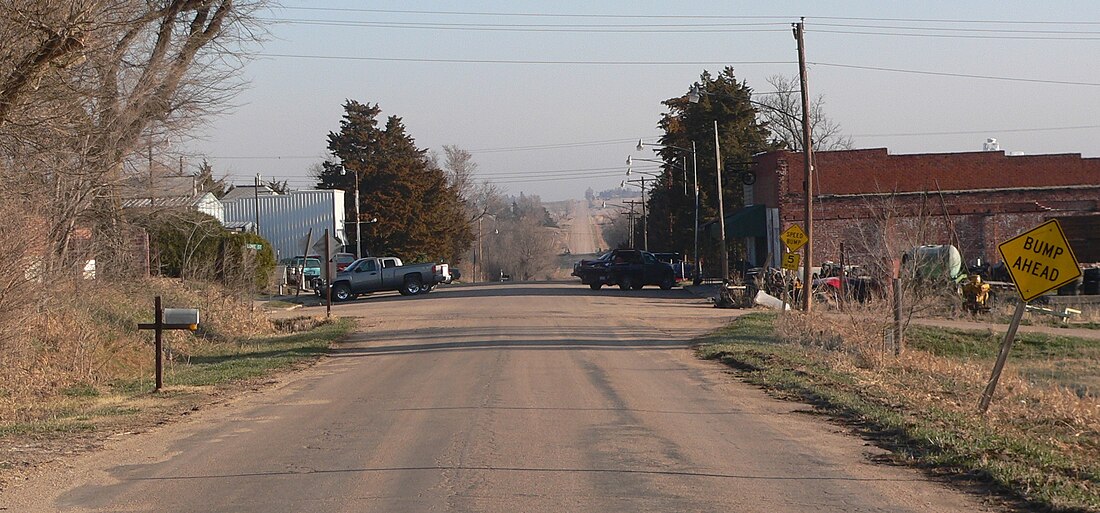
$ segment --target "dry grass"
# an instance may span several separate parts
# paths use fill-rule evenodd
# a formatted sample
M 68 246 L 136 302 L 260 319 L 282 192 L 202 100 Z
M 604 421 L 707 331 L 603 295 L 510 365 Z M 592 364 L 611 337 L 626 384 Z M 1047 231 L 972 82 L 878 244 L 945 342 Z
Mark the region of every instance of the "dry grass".
M 1095 343 L 1079 339 L 1020 334 L 989 412 L 984 417 L 975 412 L 1001 339 L 994 334 L 920 327 L 909 331 L 910 344 L 900 357 L 894 356 L 892 347 L 884 347 L 882 333 L 888 323 L 872 309 L 844 316 L 787 314 L 746 320 L 759 324 L 744 342 L 721 335 L 702 348 L 704 356 L 720 359 L 745 370 L 749 380 L 817 403 L 833 413 L 854 418 L 907 461 L 985 480 L 995 488 L 1026 502 L 1026 507 L 1071 511 L 1100 511 L 1100 395 L 1087 384 L 1100 381 L 1100 350 Z
M 162 295 L 164 307 L 197 307 L 201 311 L 201 323 L 199 333 L 167 332 L 165 340 L 167 362 L 186 359 L 192 354 L 209 350 L 212 345 L 225 344 L 242 337 L 251 337 L 275 333 L 275 326 L 259 311 L 253 311 L 250 300 L 233 291 L 212 284 L 186 283 L 171 279 L 155 278 L 147 280 L 113 282 L 94 280 L 78 280 L 62 284 L 51 284 L 55 290 L 24 310 L 21 335 L 2 341 L 3 365 L 0 369 L 0 418 L 15 420 L 35 417 L 33 405 L 81 388 L 93 390 L 107 383 L 152 374 L 151 332 L 138 332 L 136 323 L 153 321 L 153 296 Z

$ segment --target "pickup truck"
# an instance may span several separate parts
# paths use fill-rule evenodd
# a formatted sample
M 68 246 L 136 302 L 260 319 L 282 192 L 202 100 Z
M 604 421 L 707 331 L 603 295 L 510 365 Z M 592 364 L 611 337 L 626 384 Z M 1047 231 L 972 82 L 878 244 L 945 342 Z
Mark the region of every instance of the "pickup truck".
M 621 290 L 638 290 L 647 285 L 656 285 L 665 290 L 671 289 L 675 283 L 675 274 L 671 265 L 660 261 L 651 253 L 632 249 L 616 249 L 592 260 L 582 260 L 574 265 L 572 275 L 580 278 L 583 284 L 589 285 L 591 289 L 598 290 L 604 285 L 618 285 Z
M 317 256 L 312 255 L 310 256 L 297 256 L 291 259 L 287 265 L 287 281 L 292 285 L 303 287 L 321 276 L 321 259 Z
M 338 302 L 353 299 L 359 295 L 382 291 L 397 290 L 403 295 L 415 295 L 429 292 L 438 284 L 451 282 L 449 264 L 434 264 L 430 263 L 405 265 L 397 257 L 366 257 L 357 260 L 350 264 L 333 279 L 332 290 L 332 298 Z M 322 278 L 316 278 L 314 282 L 314 288 L 319 296 L 325 294 L 325 285 Z

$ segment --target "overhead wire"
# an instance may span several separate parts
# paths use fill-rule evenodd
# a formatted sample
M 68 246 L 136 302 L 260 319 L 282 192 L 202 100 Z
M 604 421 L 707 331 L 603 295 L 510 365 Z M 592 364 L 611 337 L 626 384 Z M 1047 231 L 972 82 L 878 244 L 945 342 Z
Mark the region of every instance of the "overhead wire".
M 795 14 L 759 15 L 723 15 L 710 13 L 704 14 L 629 14 L 518 12 L 513 13 L 485 11 L 444 11 L 397 9 L 354 8 L 286 6 L 280 6 L 284 10 L 331 12 L 354 12 L 384 14 L 398 14 L 459 16 L 558 18 L 625 19 L 760 19 L 789 20 L 803 17 Z M 904 22 L 965 24 L 1048 25 L 1054 24 L 1073 25 L 1100 25 L 1100 21 L 1074 20 L 1028 20 L 978 19 L 874 17 L 827 16 L 804 16 L 808 20 Z

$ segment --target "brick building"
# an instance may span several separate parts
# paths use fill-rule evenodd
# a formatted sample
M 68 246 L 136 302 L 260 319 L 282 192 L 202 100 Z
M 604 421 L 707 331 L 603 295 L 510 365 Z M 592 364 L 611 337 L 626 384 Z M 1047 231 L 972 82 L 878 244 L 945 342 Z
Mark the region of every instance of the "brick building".
M 953 244 L 959 248 L 967 264 L 979 258 L 986 262 L 1000 261 L 996 245 L 1051 218 L 1060 218 L 1080 262 L 1100 262 L 1100 158 L 1083 158 L 1078 154 L 1065 154 L 1017 156 L 998 151 L 958 153 L 892 155 L 884 148 L 815 152 L 814 191 L 814 263 L 839 259 L 840 243 L 844 242 L 850 262 L 868 265 L 898 257 L 905 250 L 920 244 Z M 778 233 L 793 223 L 803 224 L 804 201 L 803 154 L 780 150 L 755 156 L 753 170 L 757 182 L 744 188 L 745 205 L 763 205 L 767 210 L 767 238 L 745 240 L 749 258 L 753 263 L 779 266 Z

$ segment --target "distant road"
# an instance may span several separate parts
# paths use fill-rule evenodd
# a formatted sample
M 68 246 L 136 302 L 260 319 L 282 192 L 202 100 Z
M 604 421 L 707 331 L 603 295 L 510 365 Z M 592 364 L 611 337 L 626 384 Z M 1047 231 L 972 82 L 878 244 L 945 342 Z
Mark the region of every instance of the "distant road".
M 601 248 L 607 248 L 593 211 L 589 208 L 586 200 L 572 201 L 572 207 L 566 221 L 567 225 L 562 227 L 566 230 L 566 245 L 571 254 L 594 254 Z
M 690 339 L 727 323 L 738 311 L 716 309 L 682 290 L 594 291 L 576 284 L 521 284 L 445 287 L 421 298 L 382 294 L 334 307 L 334 315 L 359 317 L 361 330 L 317 365 L 250 396 L 202 409 L 184 419 L 140 435 L 122 435 L 102 451 L 77 457 L 0 495 L 0 512 L 292 513 L 303 512 L 807 512 L 811 511 L 946 512 L 987 510 L 976 499 L 944 486 L 916 470 L 871 462 L 882 452 L 809 411 L 806 405 L 779 401 L 732 378 L 720 364 L 696 360 L 689 346 Z M 294 314 L 324 312 L 312 306 Z

